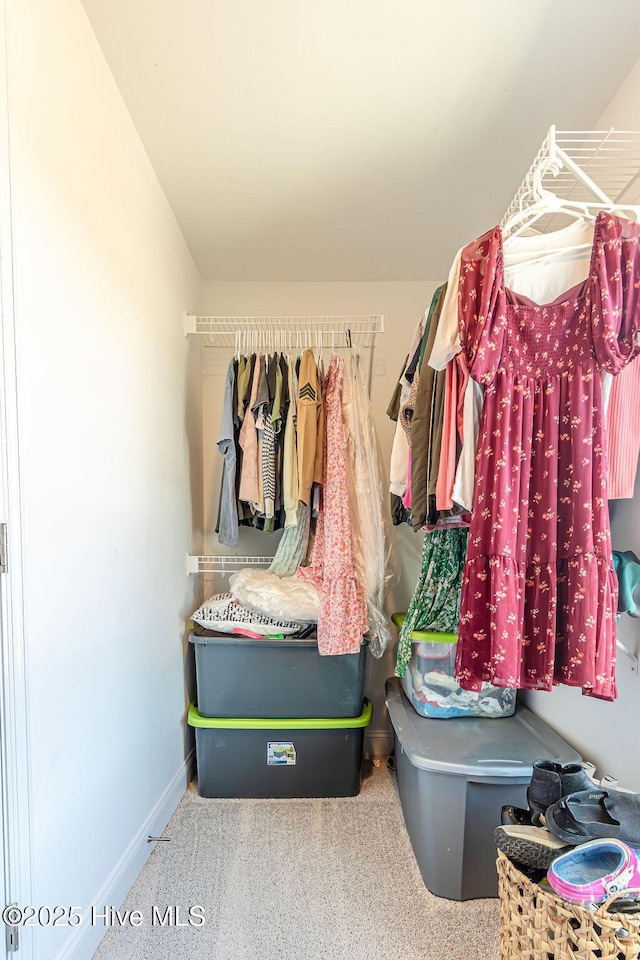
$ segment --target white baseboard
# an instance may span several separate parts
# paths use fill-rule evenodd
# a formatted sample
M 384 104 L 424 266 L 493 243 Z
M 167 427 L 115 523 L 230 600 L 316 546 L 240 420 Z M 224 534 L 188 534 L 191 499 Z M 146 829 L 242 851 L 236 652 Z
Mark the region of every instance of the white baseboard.
M 92 907 L 101 912 L 106 905 L 119 909 L 155 845 L 147 841 L 148 836 L 160 836 L 187 788 L 189 771 L 193 763 L 192 750 L 176 773 L 93 900 L 84 911 L 84 917 L 90 916 Z M 91 960 L 108 926 L 84 924 L 75 928 L 54 960 Z

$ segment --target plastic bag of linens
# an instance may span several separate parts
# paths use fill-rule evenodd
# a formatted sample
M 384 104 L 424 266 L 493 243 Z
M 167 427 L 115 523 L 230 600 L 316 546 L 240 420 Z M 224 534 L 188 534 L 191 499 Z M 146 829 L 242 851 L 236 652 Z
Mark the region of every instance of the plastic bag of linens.
M 480 693 L 462 689 L 454 677 L 457 642 L 431 642 L 413 641 L 411 645 L 411 657 L 401 681 L 403 689 L 416 711 L 422 716 L 443 719 L 462 717 L 475 717 L 498 718 L 511 716 L 515 712 L 516 690 L 495 687 L 488 683 L 483 683 Z
M 369 637 L 369 648 L 375 657 L 381 657 L 392 638 L 387 616 L 384 611 L 385 594 L 398 581 L 398 569 L 390 537 L 391 522 L 388 499 L 383 482 L 383 473 L 378 441 L 371 415 L 369 397 L 363 374 L 363 361 L 359 353 L 351 350 L 346 359 L 344 369 L 342 410 L 345 431 L 347 472 L 355 569 L 356 575 L 364 590 L 367 602 Z
M 281 577 L 267 570 L 258 570 L 254 568 L 246 568 L 232 575 L 229 580 L 229 587 L 234 598 L 247 607 L 266 617 L 301 623 L 317 622 L 320 609 L 320 593 L 314 585 L 300 580 L 295 577 Z

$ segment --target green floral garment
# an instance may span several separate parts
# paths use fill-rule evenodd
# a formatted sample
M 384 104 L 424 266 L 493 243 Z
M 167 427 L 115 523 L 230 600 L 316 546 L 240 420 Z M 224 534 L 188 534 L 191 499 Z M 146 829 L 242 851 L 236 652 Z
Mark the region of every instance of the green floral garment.
M 411 655 L 411 634 L 415 631 L 457 632 L 460 612 L 461 584 L 467 546 L 468 528 L 459 526 L 434 530 L 425 534 L 420 577 L 403 625 L 400 631 L 395 672 L 396 676 L 403 677 Z

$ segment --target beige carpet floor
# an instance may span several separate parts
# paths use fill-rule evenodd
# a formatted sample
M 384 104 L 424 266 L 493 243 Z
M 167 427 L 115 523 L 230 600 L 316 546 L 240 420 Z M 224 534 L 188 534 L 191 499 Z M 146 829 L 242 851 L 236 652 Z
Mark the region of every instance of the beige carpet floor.
M 200 927 L 129 926 L 109 930 L 93 960 L 362 960 L 495 960 L 498 956 L 498 900 L 456 902 L 436 898 L 426 890 L 414 859 L 402 815 L 394 775 L 384 767 L 373 770 L 358 798 L 305 800 L 203 800 L 192 786 L 176 810 L 165 832 L 172 842 L 158 843 L 124 904 L 149 918 L 152 906 L 179 905 L 184 916 L 194 903 L 203 906 L 206 922 Z

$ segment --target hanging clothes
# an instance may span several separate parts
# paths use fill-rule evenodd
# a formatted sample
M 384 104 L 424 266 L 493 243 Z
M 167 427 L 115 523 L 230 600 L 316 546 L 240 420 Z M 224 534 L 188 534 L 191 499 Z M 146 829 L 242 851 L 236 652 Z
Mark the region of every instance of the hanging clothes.
M 266 357 L 265 367 L 266 401 L 263 408 L 262 421 L 262 458 L 261 462 L 262 476 L 262 485 L 264 497 L 264 532 L 273 532 L 275 525 L 274 521 L 275 513 L 276 487 L 276 437 L 273 419 L 277 385 L 277 376 L 279 367 L 276 355 Z
M 406 450 L 406 485 L 405 492 L 401 499 L 402 505 L 410 515 L 411 507 L 412 485 L 412 475 L 411 426 L 417 389 L 418 377 L 417 366 L 420 350 L 420 343 L 419 343 L 405 370 L 404 379 L 411 384 L 408 393 L 401 391 L 401 400 L 399 408 L 397 426 L 401 428 L 406 438 L 401 448 Z
M 583 693 L 608 700 L 616 698 L 615 669 L 617 583 L 612 561 L 607 500 L 607 462 L 601 369 L 616 375 L 640 350 L 636 337 L 640 328 L 640 226 L 602 211 L 595 222 L 588 279 L 545 304 L 537 304 L 505 287 L 501 228 L 497 227 L 464 249 L 460 273 L 460 334 L 471 377 L 485 387 L 477 460 L 474 508 L 463 582 L 456 674 L 463 688 L 478 691 L 484 679 L 498 686 L 550 690 L 554 681 L 582 687 Z
M 419 376 L 418 372 L 414 370 L 411 375 L 412 379 L 410 388 L 405 400 L 401 402 L 398 414 L 398 423 L 406 434 L 408 447 L 411 448 L 411 428 L 417 391 Z
M 613 381 L 607 413 L 607 437 L 609 460 L 608 499 L 633 499 L 640 451 L 640 363 L 634 363 L 623 369 Z
M 390 470 L 390 493 L 402 499 L 406 495 L 408 484 L 408 445 L 407 436 L 398 415 L 392 448 Z M 420 319 L 415 329 L 409 353 L 409 361 L 411 361 L 420 345 L 423 335 L 427 318 L 425 313 Z M 400 401 L 400 407 L 408 399 L 412 384 L 412 380 L 407 379 L 407 365 L 400 379 L 401 392 Z
M 435 291 L 429 309 L 419 368 L 419 377 L 414 405 L 411 429 L 412 441 L 411 481 L 412 490 L 411 523 L 414 531 L 420 530 L 426 522 L 430 513 L 429 504 L 428 481 L 431 467 L 432 453 L 432 408 L 434 397 L 435 382 L 437 375 L 425 361 L 431 351 L 446 291 L 446 284 Z
M 241 355 L 238 362 L 237 383 L 237 414 L 238 422 L 241 424 L 243 420 L 248 399 L 247 395 L 250 391 L 251 379 L 255 357 L 249 358 Z
M 412 453 L 409 445 L 407 456 L 407 474 L 408 478 L 406 491 L 402 501 L 403 506 L 407 509 L 409 516 L 411 512 L 411 497 L 412 491 L 411 480 L 412 458 Z M 408 433 L 408 440 L 410 436 Z
M 275 514 L 278 527 L 284 526 L 285 518 L 283 514 L 284 506 L 284 483 L 283 479 L 284 433 L 289 402 L 288 383 L 288 364 L 284 355 L 280 355 L 277 359 L 276 378 L 276 391 L 272 416 L 272 424 L 275 436 L 276 458 L 275 468 L 276 478 Z
M 400 408 L 402 387 L 400 381 L 409 360 L 408 355 L 403 362 L 400 377 L 396 383 L 393 393 L 387 408 L 387 415 L 393 422 L 397 424 Z M 389 496 L 391 518 L 394 526 L 399 525 L 407 520 L 409 514 L 402 502 L 402 498 L 392 491 Z
M 258 396 L 259 413 L 256 417 L 256 422 L 261 434 L 259 434 L 260 452 L 261 489 L 264 506 L 259 512 L 264 514 L 264 532 L 273 532 L 274 526 L 276 487 L 276 443 L 273 425 L 273 407 L 275 398 L 276 380 L 276 355 L 265 357 L 264 368 L 264 373 L 260 386 Z
M 298 381 L 296 369 L 300 364 L 278 353 L 268 356 L 238 357 L 234 362 L 233 396 L 231 405 L 236 453 L 236 507 L 239 523 L 268 533 L 297 523 L 300 483 L 298 467 Z M 308 409 L 303 413 L 302 444 L 304 468 L 308 475 L 306 482 L 310 485 L 309 497 L 313 496 L 313 487 L 321 478 L 323 424 L 321 378 L 312 353 L 308 350 L 303 371 L 306 378 L 305 396 Z M 312 388 L 315 392 L 315 400 L 309 395 Z M 221 494 L 219 510 L 224 506 Z
M 261 457 L 262 486 L 264 501 L 264 532 L 273 532 L 274 526 L 276 487 L 276 445 L 271 416 L 267 411 L 263 421 Z
M 434 507 L 437 485 L 443 435 L 444 411 L 446 376 L 446 371 L 439 371 L 434 379 L 433 397 L 431 407 L 429 468 L 427 486 L 427 493 L 429 498 L 434 498 Z M 429 509 L 429 519 L 433 522 L 434 518 Z
M 346 461 L 354 559 L 357 580 L 362 585 L 367 603 L 369 648 L 374 657 L 381 657 L 392 639 L 384 604 L 387 588 L 396 578 L 395 559 L 389 533 L 390 524 L 383 487 L 381 458 L 374 424 L 371 415 L 369 394 L 364 380 L 361 355 L 350 350 L 344 362 L 342 409 L 346 447 Z
M 403 677 L 411 657 L 412 632 L 417 631 L 434 631 L 446 633 L 457 633 L 460 611 L 460 600 L 463 571 L 467 545 L 468 529 L 465 525 L 433 530 L 425 534 L 420 576 L 399 635 L 395 672 L 396 676 Z
M 483 392 L 482 386 L 466 376 L 467 383 L 463 404 L 463 434 L 465 438 L 457 462 L 451 500 L 467 511 L 472 510 L 475 466 L 476 440 L 482 406 Z M 436 332 L 427 362 L 431 368 L 437 371 L 439 376 L 446 377 L 446 370 L 460 351 L 460 343 L 458 327 L 458 314 L 461 251 L 457 252 L 449 274 Z M 445 437 L 445 448 L 448 452 L 456 443 L 455 437 Z M 449 429 L 454 429 L 453 421 L 449 420 L 447 425 Z
M 239 444 L 242 450 L 242 462 L 239 495 L 240 500 L 247 502 L 257 509 L 260 497 L 259 489 L 258 440 L 254 410 L 257 400 L 258 390 L 262 369 L 262 357 L 257 355 L 254 362 L 250 398 L 244 416 L 239 438 Z
M 618 579 L 619 588 L 618 605 L 618 614 L 628 613 L 632 618 L 640 618 L 640 559 L 631 551 L 613 551 L 614 565 Z
M 234 404 L 234 389 L 236 382 L 236 366 L 234 360 L 230 360 L 228 367 L 225 383 L 221 424 L 217 444 L 219 451 L 224 457 L 221 495 L 219 503 L 218 530 L 218 539 L 221 544 L 231 547 L 237 547 L 239 541 L 238 532 L 238 519 L 236 489 L 236 443 L 234 417 L 238 405 Z
M 240 357 L 236 382 L 237 406 L 236 416 L 237 428 L 236 453 L 236 499 L 239 524 L 245 525 L 251 515 L 250 507 L 240 499 L 240 490 L 243 462 L 243 451 L 240 439 L 244 418 L 249 402 L 255 362 L 256 358 L 255 354 L 250 357 Z
M 460 373 L 456 372 L 452 396 L 447 399 L 447 375 L 445 370 L 436 371 L 426 362 L 433 350 L 444 302 L 449 289 L 446 283 L 435 291 L 428 311 L 423 319 L 421 339 L 417 342 L 414 334 L 413 352 L 405 370 L 391 465 L 391 506 L 395 514 L 394 523 L 402 520 L 402 508 L 393 500 L 401 488 L 394 478 L 401 476 L 397 466 L 399 453 L 405 458 L 406 466 L 402 487 L 405 491 L 401 503 L 410 510 L 411 524 L 415 531 L 434 524 L 442 517 L 461 513 L 461 509 L 452 499 L 453 476 L 458 458 L 458 406 L 462 416 L 463 394 L 459 395 L 458 384 L 463 376 L 466 385 L 466 370 L 460 365 Z M 451 436 L 442 433 L 445 422 L 445 406 L 453 429 Z M 437 504 L 439 490 L 441 505 Z
M 367 609 L 363 590 L 355 575 L 345 450 L 345 441 L 342 414 L 343 360 L 334 355 L 331 360 L 324 384 L 324 418 L 325 424 L 322 487 L 322 508 L 318 517 L 315 538 L 309 566 L 298 569 L 298 577 L 316 584 L 321 591 L 321 608 L 318 624 L 318 647 L 320 655 L 335 655 L 357 653 L 367 630 Z M 300 383 L 305 384 L 301 365 Z
M 462 426 L 462 447 L 456 468 L 452 497 L 453 501 L 468 511 L 472 511 L 475 479 L 475 465 L 477 442 L 480 425 L 484 394 L 483 387 L 470 377 L 465 359 L 463 357 L 465 384 L 463 403 Z
M 456 356 L 447 366 L 445 373 L 445 379 L 443 421 L 441 436 L 441 447 L 436 486 L 436 509 L 441 510 L 449 510 L 453 508 L 453 490 L 456 466 L 457 428 L 457 412 L 459 369 Z
M 265 516 L 265 492 L 264 488 L 265 476 L 265 455 L 264 451 L 265 439 L 265 421 L 269 414 L 269 386 L 267 374 L 268 359 L 266 355 L 262 360 L 258 385 L 258 391 L 253 410 L 257 432 L 258 498 L 254 512 L 263 517 Z M 270 443 L 269 437 L 266 443 Z
M 309 505 L 312 483 L 322 483 L 323 417 L 323 403 L 319 376 L 315 358 L 312 350 L 308 349 L 303 352 L 298 376 L 299 382 L 297 401 L 297 444 L 299 485 L 298 500 Z
M 406 433 L 403 429 L 398 416 L 392 447 L 390 470 L 390 493 L 402 500 L 406 493 L 408 484 L 408 441 Z
M 295 365 L 289 357 L 288 368 L 288 385 L 289 401 L 284 434 L 283 461 L 283 497 L 285 513 L 285 527 L 295 526 L 298 521 L 298 502 L 299 482 L 296 429 L 297 409 L 297 383 L 295 375 Z

